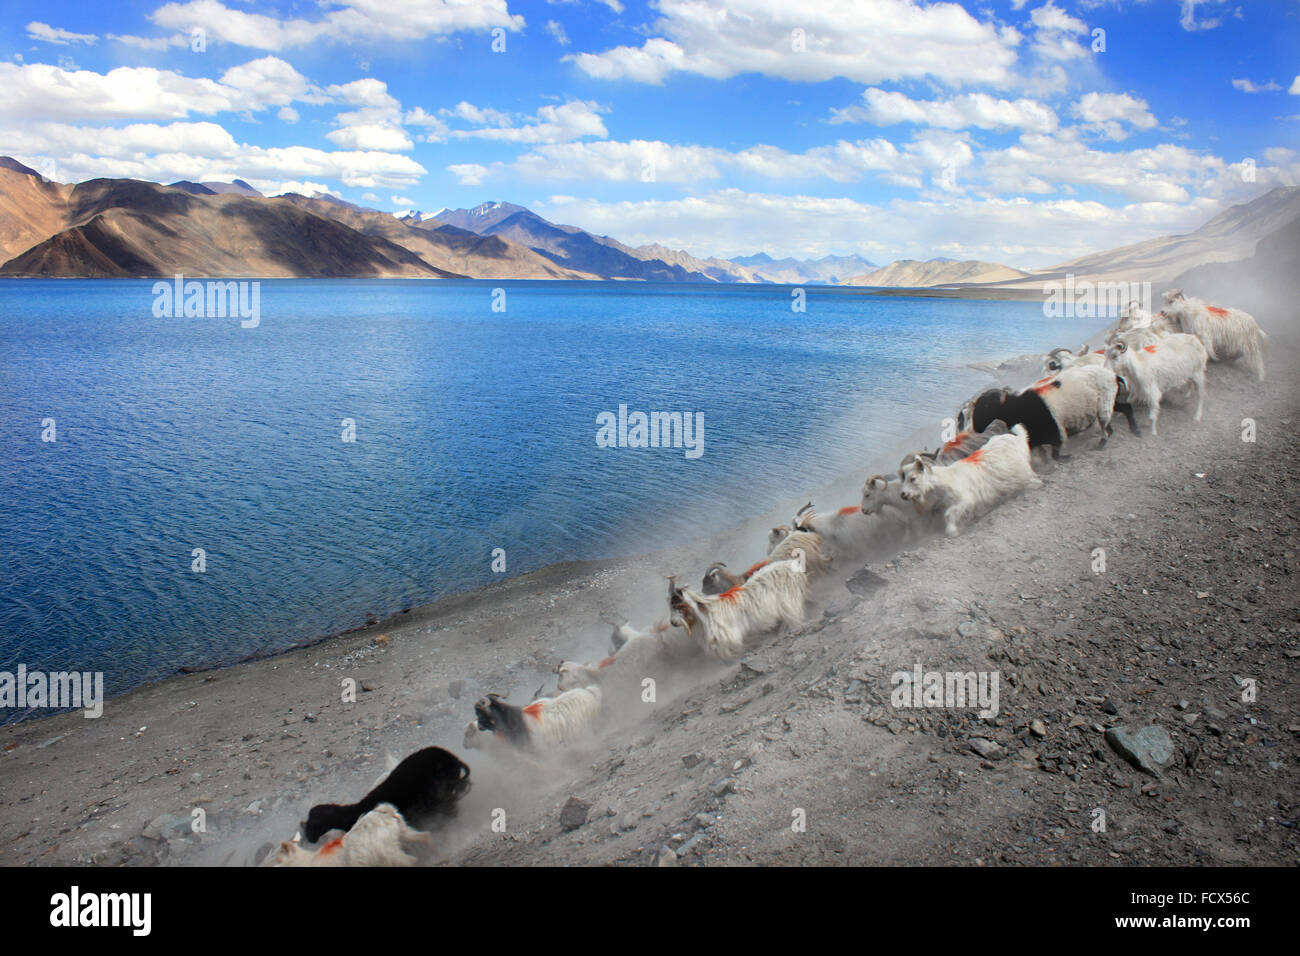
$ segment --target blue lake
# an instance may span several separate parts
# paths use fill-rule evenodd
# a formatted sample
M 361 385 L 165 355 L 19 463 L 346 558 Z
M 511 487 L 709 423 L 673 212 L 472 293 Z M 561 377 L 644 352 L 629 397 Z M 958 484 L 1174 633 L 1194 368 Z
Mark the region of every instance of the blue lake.
M 244 329 L 237 318 L 155 318 L 151 281 L 0 280 L 0 499 L 0 669 L 101 670 L 109 695 L 193 666 L 236 661 L 491 582 L 493 549 L 504 548 L 509 576 L 563 560 L 605 558 L 657 549 L 730 527 L 788 497 L 853 471 L 886 470 L 888 451 L 924 422 L 938 422 L 987 378 L 965 363 L 1081 342 L 1080 329 L 1044 317 L 1041 304 L 868 296 L 860 290 L 807 287 L 806 312 L 793 312 L 790 287 L 558 282 L 263 280 L 260 325 Z M 691 460 L 682 449 L 599 448 L 596 416 L 622 404 L 631 410 L 703 413 L 703 455 Z M 196 547 L 207 553 L 204 574 L 190 569 Z M 45 419 L 54 419 L 56 441 L 41 441 Z M 505 289 L 505 311 L 492 311 L 497 288 Z M 345 418 L 355 422 L 354 442 L 343 441 Z

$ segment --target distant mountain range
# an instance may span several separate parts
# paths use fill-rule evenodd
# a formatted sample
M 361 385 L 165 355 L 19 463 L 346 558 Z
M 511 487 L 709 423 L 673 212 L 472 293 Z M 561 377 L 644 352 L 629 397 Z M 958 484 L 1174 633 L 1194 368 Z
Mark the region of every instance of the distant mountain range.
M 191 275 L 198 276 L 620 279 L 638 281 L 863 285 L 894 288 L 1031 289 L 1073 273 L 1076 280 L 1170 281 L 1199 267 L 1255 257 L 1267 235 L 1273 248 L 1285 250 L 1300 211 L 1300 187 L 1278 188 L 1250 202 L 1227 209 L 1194 232 L 1084 256 L 1049 269 L 1029 270 L 978 260 L 899 260 L 881 267 L 857 255 L 776 259 L 763 252 L 729 259 L 702 258 L 657 244 L 634 246 L 572 226 L 553 223 L 525 207 L 507 202 L 490 202 L 468 209 L 387 213 L 323 195 L 265 197 L 246 182 L 178 182 L 167 185 L 126 179 L 98 179 L 76 184 L 55 183 L 14 159 L 0 156 L 0 276 L 106 277 Z
M 1027 277 L 1028 273 L 1005 265 L 975 260 L 956 261 L 949 259 L 939 258 L 923 262 L 915 260 L 899 260 L 887 266 L 849 279 L 847 285 L 917 288 L 966 283 L 1000 283 Z
M 844 284 L 853 276 L 876 268 L 876 264 L 857 255 L 843 256 L 828 255 L 816 260 L 798 260 L 793 258 L 775 259 L 762 252 L 750 256 L 734 257 L 728 261 L 734 264 L 748 269 L 764 281 L 786 284 Z

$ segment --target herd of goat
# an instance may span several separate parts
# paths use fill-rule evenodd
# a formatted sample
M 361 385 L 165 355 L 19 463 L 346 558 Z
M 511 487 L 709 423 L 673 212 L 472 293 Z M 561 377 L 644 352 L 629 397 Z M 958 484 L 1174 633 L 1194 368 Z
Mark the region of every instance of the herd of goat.
M 1134 406 L 1145 408 L 1153 436 L 1166 397 L 1191 394 L 1198 422 L 1203 410 L 1207 361 L 1240 361 L 1263 380 L 1265 336 L 1252 316 L 1240 310 L 1217 308 L 1174 289 L 1164 294 L 1164 309 L 1153 316 L 1132 302 L 1099 349 L 1054 349 L 1045 359 L 1046 376 L 1021 390 L 989 389 L 964 404 L 956 418 L 958 433 L 935 452 L 921 451 L 904 457 L 896 474 L 870 476 L 864 484 L 861 503 L 824 515 L 805 505 L 789 524 L 772 528 L 765 557 L 738 575 L 719 562 L 708 567 L 698 592 L 669 577 L 668 619 L 641 631 L 624 623 L 614 626 L 611 655 L 593 665 L 565 661 L 556 666 L 557 693 L 518 707 L 491 693 L 479 700 L 463 741 L 466 748 L 501 747 L 534 753 L 560 749 L 593 734 L 614 699 L 633 699 L 646 676 L 666 667 L 691 667 L 690 659 L 735 661 L 754 636 L 802 626 L 811 577 L 825 573 L 834 558 L 859 557 L 888 538 L 898 542 L 941 527 L 950 536 L 1004 500 L 1042 484 L 1033 467 L 1033 450 L 1045 449 L 1058 461 L 1065 439 L 1096 426 L 1105 445 L 1117 411 L 1139 435 Z M 431 746 L 405 759 L 358 804 L 313 806 L 301 833 L 309 844 L 338 833 L 317 850 L 287 841 L 267 860 L 273 865 L 411 865 L 433 859 L 434 849 L 425 827 L 455 813 L 456 803 L 469 789 L 469 767 L 447 750 Z

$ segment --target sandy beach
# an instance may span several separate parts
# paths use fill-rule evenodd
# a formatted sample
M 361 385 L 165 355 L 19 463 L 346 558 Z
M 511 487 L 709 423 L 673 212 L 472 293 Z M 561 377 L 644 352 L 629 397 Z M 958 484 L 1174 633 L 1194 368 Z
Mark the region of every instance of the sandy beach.
M 1262 386 L 1234 367 L 1213 366 L 1204 422 L 1172 407 L 1161 418 L 1161 437 L 1134 438 L 1120 423 L 1108 448 L 1098 449 L 1095 432 L 1072 440 L 1070 461 L 1038 468 L 1046 486 L 1001 507 L 956 539 L 930 538 L 856 566 L 838 565 L 817 587 L 802 631 L 765 639 L 737 665 L 707 664 L 660 681 L 657 703 L 627 709 L 590 745 L 543 766 L 462 749 L 461 735 L 477 697 L 491 689 L 520 702 L 553 687 L 557 661 L 604 657 L 611 618 L 644 625 L 666 614 L 664 574 L 679 572 L 693 582 L 713 559 L 738 567 L 761 555 L 763 534 L 779 513 L 680 549 L 621 560 L 557 565 L 276 657 L 152 684 L 107 701 L 102 719 L 63 714 L 0 728 L 0 862 L 9 865 L 255 865 L 318 801 L 356 799 L 384 774 L 387 760 L 436 743 L 464 755 L 475 785 L 441 841 L 451 864 L 1199 864 L 1295 864 L 1300 847 L 1295 828 L 1299 770 L 1295 689 L 1300 646 L 1295 557 L 1297 464 L 1288 441 L 1300 413 L 1292 351 L 1275 349 Z M 891 673 L 924 669 L 1000 672 L 1003 698 L 996 719 L 950 709 L 903 711 L 890 707 Z M 1125 763 L 1103 739 L 1107 728 L 1149 723 L 1169 731 L 1178 760 L 1157 779 Z M 580 826 L 560 826 L 561 807 L 580 800 Z M 340 699 L 345 677 L 362 687 L 354 704 Z M 1257 442 L 1240 437 L 1246 416 L 1257 422 Z M 1246 680 L 1257 681 L 1258 699 L 1242 702 Z M 505 833 L 490 829 L 495 810 L 505 810 Z M 1107 551 L 1106 571 L 1092 569 L 1098 547 Z M 1090 826 L 1099 807 L 1108 822 L 1102 833 Z

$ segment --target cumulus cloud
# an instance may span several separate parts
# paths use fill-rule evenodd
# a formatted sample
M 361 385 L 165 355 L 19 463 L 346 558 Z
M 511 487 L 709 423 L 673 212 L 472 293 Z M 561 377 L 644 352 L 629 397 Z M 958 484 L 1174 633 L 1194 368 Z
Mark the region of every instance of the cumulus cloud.
M 1051 108 L 1031 99 L 1023 98 L 1013 101 L 997 98 L 985 93 L 960 94 L 943 100 L 915 100 L 902 93 L 870 88 L 863 93 L 864 104 L 832 110 L 831 124 L 864 122 L 882 126 L 906 123 L 949 129 L 977 128 L 999 130 L 1016 128 L 1041 132 L 1050 132 L 1058 127 L 1058 117 Z
M 55 159 L 62 180 L 75 181 L 98 177 L 124 177 L 166 182 L 182 179 L 201 181 L 240 178 L 274 184 L 282 181 L 333 180 L 355 188 L 404 188 L 417 182 L 427 171 L 411 158 L 391 152 L 358 148 L 332 151 L 302 146 L 266 148 L 239 142 L 220 124 L 209 122 L 135 123 L 119 127 L 85 126 L 49 121 L 0 126 L 0 153 L 35 161 Z
M 1088 57 L 1088 50 L 1078 41 L 1077 36 L 1088 34 L 1088 26 L 1083 22 L 1050 3 L 1031 11 L 1030 18 L 1034 27 L 1033 40 L 1033 50 L 1040 58 L 1051 61 L 1069 61 Z
M 448 171 L 452 172 L 457 177 L 459 184 L 467 186 L 476 186 L 481 184 L 486 177 L 488 172 L 487 168 L 479 164 L 454 164 L 447 167 Z
M 594 78 L 658 84 L 674 71 L 690 72 L 721 80 L 742 73 L 758 73 L 794 81 L 815 82 L 840 77 L 867 84 L 906 79 L 933 78 L 954 86 L 977 85 L 1007 86 L 1012 82 L 1019 31 L 978 20 L 958 4 L 943 2 L 920 7 L 909 0 L 859 0 L 799 5 L 757 0 L 659 0 L 659 17 L 650 27 L 651 36 L 640 46 L 621 46 L 599 53 L 579 53 L 565 57 Z
M 185 31 L 201 27 L 211 39 L 264 50 L 280 50 L 326 40 L 355 41 L 405 41 L 466 31 L 483 31 L 498 27 L 517 32 L 524 28 L 524 17 L 508 13 L 506 0 L 348 0 L 334 5 L 320 20 L 286 19 L 234 9 L 216 0 L 191 0 L 187 2 L 169 2 L 152 13 L 149 18 L 160 27 Z
M 387 83 L 372 77 L 367 77 L 345 84 L 328 86 L 325 91 L 328 95 L 358 107 L 358 109 L 337 114 L 335 120 L 340 126 L 325 135 L 329 141 L 344 148 L 362 150 L 403 151 L 413 149 L 414 143 L 402 124 L 403 115 L 400 102 L 388 92 Z
M 341 193 L 321 183 L 292 181 L 284 181 L 275 183 L 258 180 L 248 180 L 252 185 L 265 195 L 271 197 L 294 193 L 311 198 L 316 196 L 327 195 L 337 198 L 341 198 Z
M 57 120 L 182 119 L 193 113 L 209 115 L 229 111 L 256 111 L 312 96 L 310 83 L 290 65 L 276 57 L 265 57 L 227 70 L 219 80 L 188 77 L 173 71 L 144 67 L 119 67 L 103 74 L 39 63 L 27 64 L 0 63 L 0 86 L 6 93 L 0 100 L 0 118 Z
M 558 106 L 549 105 L 541 107 L 533 117 L 517 126 L 512 125 L 511 118 L 503 114 L 487 115 L 496 111 L 480 111 L 466 103 L 460 104 L 458 108 L 468 107 L 479 114 L 479 122 L 490 124 L 477 129 L 452 131 L 451 136 L 461 139 L 482 139 L 525 144 L 566 142 L 587 137 L 605 138 L 609 133 L 600 117 L 596 102 L 570 101 Z
M 448 168 L 465 170 L 457 176 L 471 176 L 475 186 L 490 177 L 515 176 L 529 181 L 700 184 L 721 179 L 724 173 L 750 177 L 789 180 L 825 179 L 847 183 L 875 175 L 886 183 L 919 189 L 929 182 L 951 189 L 958 172 L 970 166 L 975 154 L 963 135 L 937 131 L 925 131 L 901 147 L 883 138 L 852 142 L 843 140 L 799 153 L 761 144 L 738 151 L 695 145 L 679 145 L 647 140 L 576 142 L 541 145 L 509 162 Z
M 1125 140 L 1132 130 L 1148 130 L 1158 125 L 1146 101 L 1127 94 L 1117 94 L 1090 92 L 1081 97 L 1073 108 L 1073 113 L 1080 118 L 1086 131 L 1100 134 L 1116 141 Z

